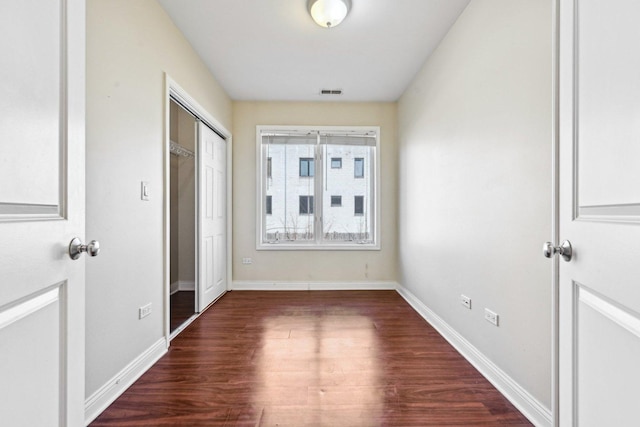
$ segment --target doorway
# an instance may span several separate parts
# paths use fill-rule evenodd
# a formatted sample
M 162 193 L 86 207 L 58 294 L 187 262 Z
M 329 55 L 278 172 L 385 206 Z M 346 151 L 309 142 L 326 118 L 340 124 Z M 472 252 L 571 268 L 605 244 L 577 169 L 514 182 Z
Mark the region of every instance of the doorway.
M 171 98 L 169 119 L 170 137 L 169 153 L 170 163 L 169 173 L 170 199 L 170 282 L 170 302 L 169 306 L 170 320 L 170 333 L 172 334 L 187 324 L 196 312 L 196 277 L 197 273 L 196 252 L 196 235 L 197 231 L 196 222 L 196 118 Z

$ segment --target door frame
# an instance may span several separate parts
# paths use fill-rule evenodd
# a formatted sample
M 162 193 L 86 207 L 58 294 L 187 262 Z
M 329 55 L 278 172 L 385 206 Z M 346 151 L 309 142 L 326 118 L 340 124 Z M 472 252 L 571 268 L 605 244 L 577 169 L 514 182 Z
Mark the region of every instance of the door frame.
M 551 204 L 552 208 L 551 217 L 551 241 L 556 245 L 559 241 L 560 234 L 559 225 L 560 221 L 559 210 L 560 201 L 559 194 L 559 179 L 560 173 L 559 152 L 559 46 L 560 0 L 552 0 L 551 38 L 552 108 L 552 138 L 551 145 L 552 149 L 551 156 L 552 168 Z M 559 257 L 552 257 L 551 264 L 551 346 L 551 420 L 553 426 L 559 426 Z
M 225 138 L 227 144 L 226 161 L 226 205 L 226 231 L 227 235 L 226 248 L 227 253 L 226 264 L 227 290 L 229 290 L 232 279 L 232 166 L 232 134 L 216 119 L 192 97 L 178 83 L 165 73 L 164 113 L 163 176 L 164 181 L 163 190 L 164 211 L 163 218 L 163 279 L 165 330 L 164 334 L 167 348 L 170 346 L 171 335 L 170 328 L 170 153 L 170 102 L 172 97 L 177 100 L 201 121 Z M 175 331 L 177 335 L 183 328 L 201 313 L 195 313 L 191 320 Z M 199 186 L 200 176 L 196 180 L 196 203 L 199 204 L 197 190 Z M 199 225 L 196 221 L 196 233 L 199 233 Z M 196 152 L 196 160 L 199 153 Z M 197 264 L 197 253 L 195 261 Z

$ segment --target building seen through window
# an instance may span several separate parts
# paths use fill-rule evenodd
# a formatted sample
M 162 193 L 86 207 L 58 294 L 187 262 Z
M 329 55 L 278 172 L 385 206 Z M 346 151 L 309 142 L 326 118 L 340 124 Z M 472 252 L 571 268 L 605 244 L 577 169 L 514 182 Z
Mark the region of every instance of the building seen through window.
M 312 158 L 300 158 L 299 163 L 299 176 L 302 177 L 313 177 L 314 175 L 314 159 Z
M 354 215 L 363 215 L 364 213 L 364 196 L 354 196 Z
M 261 172 L 260 189 L 265 205 L 258 213 L 260 226 L 259 245 L 287 244 L 338 245 L 351 244 L 376 245 L 376 171 L 373 167 L 376 163 L 377 132 L 344 132 L 335 134 L 318 132 L 284 131 L 266 130 L 259 134 Z
M 267 215 L 271 215 L 272 213 L 272 197 L 273 196 L 270 195 L 266 196 L 266 213 Z
M 302 215 L 306 215 L 313 214 L 313 196 L 299 196 L 299 214 Z
M 364 158 L 355 158 L 354 161 L 354 177 L 357 178 L 363 178 L 364 176 L 364 172 L 365 168 L 364 167 Z

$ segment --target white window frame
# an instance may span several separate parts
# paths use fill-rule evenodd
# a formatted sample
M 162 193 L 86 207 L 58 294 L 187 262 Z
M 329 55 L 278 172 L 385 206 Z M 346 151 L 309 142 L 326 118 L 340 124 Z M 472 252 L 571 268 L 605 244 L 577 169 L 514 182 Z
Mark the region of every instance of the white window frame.
M 376 126 L 283 126 L 257 125 L 256 131 L 256 250 L 380 250 L 381 207 L 380 188 L 381 163 L 380 140 L 380 127 Z M 281 242 L 263 242 L 264 231 L 266 224 L 266 180 L 266 163 L 263 159 L 262 144 L 262 132 L 278 132 L 276 131 L 304 133 L 310 132 L 343 134 L 347 133 L 360 134 L 371 133 L 375 134 L 375 149 L 373 167 L 370 167 L 371 181 L 374 188 L 371 192 L 373 197 L 369 197 L 369 209 L 373 214 L 371 220 L 373 231 L 373 242 L 363 243 L 354 242 L 324 243 L 320 237 L 313 241 Z M 314 202 L 315 236 L 322 235 L 322 216 L 323 210 L 322 173 L 324 161 L 330 168 L 331 158 L 321 159 L 316 158 L 314 164 L 315 176 L 311 178 L 315 180 Z

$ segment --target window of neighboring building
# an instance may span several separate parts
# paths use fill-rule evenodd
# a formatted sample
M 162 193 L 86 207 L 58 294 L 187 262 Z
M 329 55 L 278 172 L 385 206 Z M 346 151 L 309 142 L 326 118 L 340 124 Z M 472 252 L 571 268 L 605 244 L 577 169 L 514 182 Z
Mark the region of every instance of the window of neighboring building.
M 313 177 L 314 175 L 314 159 L 312 158 L 300 158 L 299 165 L 299 176 L 302 177 Z
M 364 158 L 355 158 L 354 161 L 354 177 L 357 178 L 363 178 L 364 176 Z
M 273 196 L 269 195 L 267 196 L 266 197 L 266 214 L 268 215 L 272 215 L 272 197 Z
M 364 213 L 364 196 L 354 196 L 354 214 L 357 215 L 363 215 Z
M 374 127 L 338 128 L 313 128 L 301 126 L 257 126 L 259 190 L 257 220 L 257 249 L 283 250 L 299 248 L 310 249 L 379 249 L 379 195 L 380 181 L 377 155 L 379 148 L 379 128 Z M 344 158 L 354 162 L 354 173 L 342 170 Z M 278 168 L 269 179 L 270 165 Z
M 272 178 L 272 159 L 273 158 L 269 157 L 267 159 L 267 178 Z
M 313 214 L 313 196 L 299 196 L 299 214 L 302 215 L 308 215 Z

